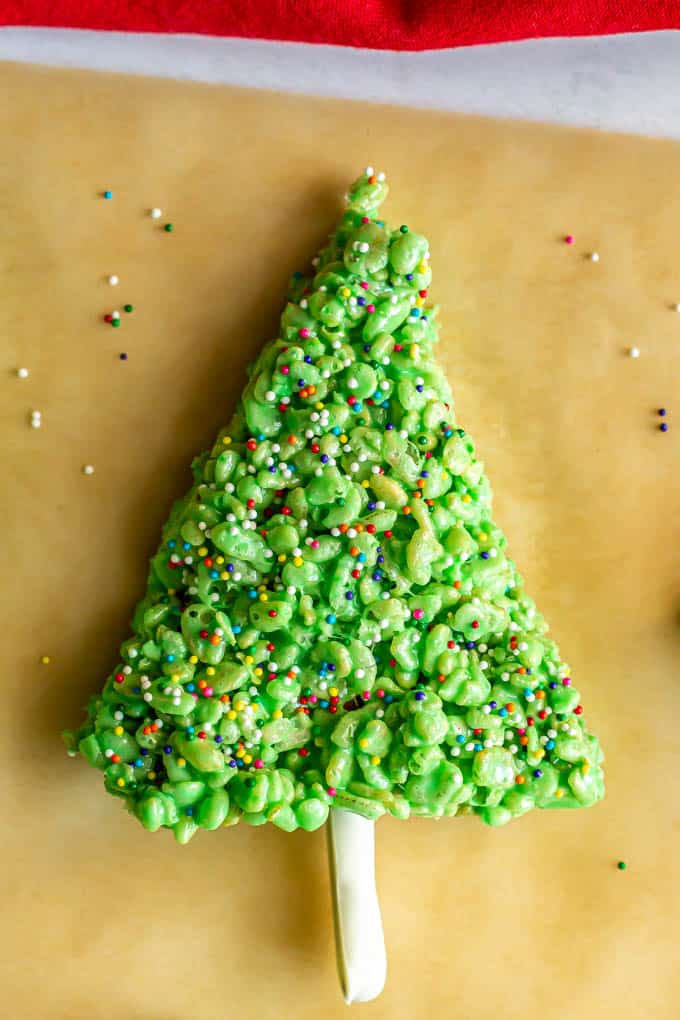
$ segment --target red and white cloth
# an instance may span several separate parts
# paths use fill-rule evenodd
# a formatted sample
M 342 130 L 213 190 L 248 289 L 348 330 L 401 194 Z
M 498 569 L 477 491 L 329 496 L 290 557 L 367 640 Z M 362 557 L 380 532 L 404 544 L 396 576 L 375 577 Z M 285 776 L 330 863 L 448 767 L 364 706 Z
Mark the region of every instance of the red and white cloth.
M 0 26 L 55 27 L 157 33 L 194 34 L 333 44 L 342 46 L 397 50 L 421 50 L 449 48 L 524 39 L 563 36 L 589 36 L 680 28 L 680 0 L 51 0 L 0 0 Z

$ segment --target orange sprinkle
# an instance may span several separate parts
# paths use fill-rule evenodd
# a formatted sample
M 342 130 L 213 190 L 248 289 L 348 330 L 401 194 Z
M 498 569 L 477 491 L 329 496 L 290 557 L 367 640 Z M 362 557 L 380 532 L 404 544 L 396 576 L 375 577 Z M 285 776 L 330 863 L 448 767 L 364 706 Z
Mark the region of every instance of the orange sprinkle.
M 220 697 L 220 701 L 223 703 L 229 703 L 230 700 L 230 696 L 228 694 L 224 694 Z
M 293 435 L 290 435 L 287 440 L 290 445 L 294 445 L 297 441 L 297 437 Z
M 210 644 L 214 646 L 218 645 L 220 642 L 220 637 L 217 635 L 212 635 L 210 639 Z
M 418 479 L 417 484 L 417 485 L 419 488 L 423 488 L 425 484 L 425 479 Z
M 534 691 L 536 699 L 544 699 L 546 695 L 545 696 L 545 691 L 541 690 Z
M 307 388 L 308 390 L 309 395 L 314 395 L 316 392 L 316 386 L 312 385 L 311 385 Z
M 453 587 L 456 589 L 460 589 L 462 586 L 462 582 L 459 580 L 457 580 L 453 582 Z
M 413 493 L 413 497 L 414 499 L 418 499 L 422 498 L 422 493 L 419 491 L 417 491 Z
M 526 736 L 522 736 L 519 741 L 522 746 L 526 746 L 528 743 L 528 737 Z
M 203 689 L 207 686 L 207 682 L 203 679 L 202 679 L 198 681 L 198 688 Z
M 112 762 L 117 763 L 121 762 L 121 758 L 119 754 L 113 754 L 111 758 Z
M 355 546 L 352 546 L 349 551 L 350 551 L 350 555 L 355 556 L 359 555 L 359 548 Z
M 302 399 L 309 397 L 309 392 L 307 389 L 303 389 L 299 391 L 299 394 Z M 289 441 L 290 443 L 290 438 Z
M 403 512 L 405 515 L 409 515 L 411 513 L 411 509 L 409 505 L 403 507 Z
M 345 523 L 339 525 L 339 530 L 342 534 L 346 533 L 349 527 L 349 525 Z
M 377 179 L 375 175 L 371 175 L 368 179 L 368 183 L 372 185 L 376 183 Z
M 507 703 L 506 705 L 506 709 L 510 712 L 514 712 L 515 708 L 515 707 L 514 703 Z
M 362 523 L 358 523 L 354 525 L 356 531 L 359 533 L 363 532 L 364 528 L 364 526 Z
M 526 673 L 526 669 L 525 667 L 521 667 L 518 669 L 518 673 L 521 675 L 525 675 Z
M 521 775 L 516 775 L 515 780 L 516 784 L 521 785 L 525 784 L 525 777 Z

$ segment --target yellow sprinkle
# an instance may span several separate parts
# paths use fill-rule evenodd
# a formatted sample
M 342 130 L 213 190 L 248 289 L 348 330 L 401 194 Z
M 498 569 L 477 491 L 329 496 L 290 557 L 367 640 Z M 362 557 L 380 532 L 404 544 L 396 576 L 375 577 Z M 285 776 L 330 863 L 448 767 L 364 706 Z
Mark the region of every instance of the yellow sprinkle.
M 415 302 L 415 306 L 421 308 L 424 304 L 424 299 L 420 297 L 418 297 Z
M 219 565 L 223 564 L 225 562 L 225 558 L 222 556 L 217 556 L 215 562 Z
M 542 749 L 538 749 L 535 753 L 535 757 L 539 760 L 541 760 L 544 756 L 545 758 L 545 751 Z
M 487 540 L 488 536 L 486 532 L 482 532 L 479 534 L 479 538 L 482 542 L 483 541 Z
M 201 546 L 198 550 L 198 554 L 201 556 L 206 556 L 208 552 L 208 550 L 205 546 Z
M 342 443 L 347 443 L 348 439 L 347 435 L 343 434 L 339 436 L 339 441 Z
M 254 661 L 254 657 L 250 655 L 246 655 L 244 659 L 244 663 L 248 665 L 251 665 Z
M 177 674 L 172 674 L 171 677 L 171 681 L 174 683 L 178 683 L 180 679 L 179 675 Z
M 120 787 L 124 787 L 125 785 L 125 780 L 122 778 L 118 778 L 116 781 L 117 786 Z
M 212 676 L 215 675 L 215 671 L 214 667 L 210 666 L 206 668 L 206 672 L 208 676 Z
M 198 663 L 198 657 L 194 655 L 191 655 L 189 659 L 190 664 L 194 665 Z
M 285 562 L 287 558 L 286 554 L 280 554 L 277 558 L 278 562 L 281 563 Z
M 369 743 L 368 739 L 364 738 L 362 738 L 359 742 L 360 748 L 364 749 L 368 747 Z
M 427 268 L 427 263 L 424 259 L 419 263 L 418 268 L 418 272 L 422 273 L 426 271 L 428 267 Z
M 122 736 L 124 732 L 124 730 L 122 726 L 116 726 L 114 730 L 114 734 L 118 736 Z
M 418 357 L 420 353 L 419 345 L 414 343 L 410 346 L 410 351 L 412 359 L 414 359 Z
M 260 591 L 265 591 L 266 589 L 266 583 L 265 585 L 264 583 L 259 585 L 257 590 Z
M 261 677 L 263 674 L 262 668 L 258 667 L 254 670 L 255 676 Z
M 244 758 L 245 752 L 243 748 L 239 748 L 236 753 L 236 757 L 240 758 Z
M 153 781 L 157 778 L 157 774 L 153 771 L 151 771 L 147 773 L 147 777 L 149 781 Z
M 472 502 L 471 501 L 471 497 L 469 494 L 465 494 L 462 498 L 463 502 L 468 503 Z
M 324 409 L 325 405 L 323 401 L 320 401 L 316 402 L 315 407 L 316 410 L 320 410 Z
M 346 298 L 351 296 L 351 292 L 350 289 L 345 287 L 346 288 L 342 288 L 341 292 L 341 296 L 346 297 Z
M 243 760 L 246 764 L 250 764 L 252 761 L 252 756 L 248 754 L 243 755 Z
M 222 442 L 226 445 L 230 445 L 233 439 L 229 436 L 224 436 Z
M 227 714 L 227 718 L 231 720 L 237 719 L 236 718 L 236 712 L 232 710 L 230 710 Z
M 281 710 L 280 709 L 276 709 L 272 714 L 272 718 L 274 719 L 278 719 L 282 718 L 283 714 Z
M 555 793 L 555 797 L 559 799 L 561 799 L 564 795 L 564 791 L 561 789 L 557 789 Z
M 338 696 L 338 689 L 335 687 L 331 687 L 333 688 L 329 688 L 329 695 L 332 697 Z
M 47 665 L 50 664 L 50 660 L 51 662 L 50 656 L 46 655 L 43 655 L 40 660 L 43 665 Z
M 590 770 L 590 766 L 587 762 L 582 765 L 582 772 L 584 775 L 588 774 Z
M 259 598 L 259 601 L 263 602 L 267 602 L 268 600 L 268 595 L 265 593 L 261 593 L 258 598 Z
M 370 483 L 368 479 L 364 479 L 361 483 L 362 487 L 367 488 L 369 487 Z
M 298 567 L 302 566 L 304 560 L 300 557 L 295 557 L 293 561 L 294 565 L 294 566 Z
M 222 571 L 220 574 L 220 578 L 224 581 L 228 580 L 230 575 L 227 571 Z
M 237 712 L 243 711 L 247 704 L 241 701 L 237 701 L 239 702 L 235 702 L 234 707 Z
M 372 756 L 371 759 L 371 764 L 375 766 L 380 765 L 382 759 L 378 756 Z
M 177 764 L 179 767 L 183 767 L 186 765 L 186 761 L 183 757 L 179 757 L 177 760 Z

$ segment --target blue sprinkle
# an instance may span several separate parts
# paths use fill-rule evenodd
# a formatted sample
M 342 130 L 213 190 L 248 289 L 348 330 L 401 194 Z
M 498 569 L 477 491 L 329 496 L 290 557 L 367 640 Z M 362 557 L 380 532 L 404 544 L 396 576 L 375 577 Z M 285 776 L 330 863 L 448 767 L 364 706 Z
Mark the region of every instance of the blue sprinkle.
M 167 655 L 166 660 L 166 661 L 171 663 L 172 662 L 176 659 L 175 658 L 174 654 Z
M 376 503 L 374 502 L 369 502 L 368 505 L 367 504 L 369 510 L 372 511 L 376 509 Z
M 414 278 L 412 273 L 408 273 L 410 274 L 406 274 L 406 280 L 410 282 Z
M 236 768 L 237 766 L 236 760 L 232 759 L 228 763 L 230 768 Z
M 113 195 L 112 191 L 108 189 L 104 191 L 103 195 L 104 199 L 108 200 L 112 199 Z
M 395 700 L 394 699 L 393 695 L 390 694 L 386 694 L 384 700 L 387 704 L 391 703 Z
M 242 629 L 241 625 L 234 625 L 232 628 L 233 632 L 235 635 L 239 634 L 242 630 Z
M 173 549 L 176 545 L 176 540 L 172 539 L 167 542 L 167 547 Z
M 312 356 L 310 355 L 306 355 L 304 358 L 305 363 L 311 364 L 312 362 Z
M 189 683 L 186 688 L 189 693 L 191 693 L 195 692 L 196 688 L 196 687 L 193 683 Z
M 321 462 L 324 463 L 324 464 L 328 462 L 329 458 L 329 456 L 325 454 L 322 454 L 320 458 Z
M 364 352 L 368 353 L 370 350 L 370 344 L 365 344 L 363 348 Z
M 553 681 L 552 680 L 549 684 L 550 689 L 556 689 L 558 685 L 557 682 Z
M 393 430 L 394 428 L 394 424 L 390 423 L 387 423 L 386 426 L 386 430 Z
M 366 554 L 364 553 L 360 553 L 358 557 L 357 556 L 358 562 L 363 563 L 366 561 Z
M 224 738 L 222 736 L 218 735 L 216 736 L 215 737 L 215 742 L 219 744 L 222 743 Z
M 538 768 L 533 771 L 533 776 L 537 778 L 540 778 L 543 774 L 542 770 Z
M 332 434 L 336 436 L 340 435 L 341 431 L 340 427 L 336 426 L 331 430 Z
M 333 614 L 328 614 L 326 617 L 326 622 L 331 625 L 335 623 L 336 621 L 336 616 Z
M 194 811 L 193 807 L 190 806 L 185 809 L 185 814 L 190 817 L 193 816 Z
M 142 758 L 139 758 L 135 760 L 134 765 L 137 767 L 142 767 L 144 763 Z
M 382 573 L 379 571 L 375 571 L 372 575 L 372 579 L 377 582 L 379 582 L 382 578 Z
M 499 715 L 504 718 L 508 715 L 508 712 L 506 708 L 501 708 L 499 711 Z
M 360 306 L 365 306 L 367 302 L 365 298 L 363 297 L 359 297 L 356 303 Z
M 248 595 L 248 597 L 252 600 L 256 599 L 257 597 L 257 592 L 254 590 L 249 590 Z
M 232 573 L 235 569 L 234 564 L 230 563 L 229 562 L 226 566 L 227 573 L 228 572 Z
M 425 699 L 426 694 L 422 691 L 418 691 L 415 695 L 415 700 L 421 701 Z
M 552 750 L 555 746 L 555 741 L 551 739 L 547 741 L 546 745 L 545 745 L 547 750 Z
M 475 743 L 474 746 L 474 750 L 477 751 L 482 751 L 483 749 L 483 745 L 479 743 Z
M 182 546 L 183 550 L 187 551 L 191 548 L 191 544 L 187 542 L 184 542 Z
M 187 734 L 193 735 L 196 729 L 192 726 L 188 726 L 186 729 Z
M 217 579 L 219 578 L 219 574 L 216 570 L 212 570 L 211 569 L 210 574 L 211 579 Z
M 332 663 L 328 665 L 328 669 L 332 672 L 334 672 L 336 669 L 336 665 L 333 663 Z
M 378 555 L 376 561 L 377 563 L 382 565 L 384 562 L 384 556 L 382 555 Z
M 329 701 L 323 699 L 319 701 L 319 704 L 320 708 L 325 709 L 329 707 Z
M 169 745 L 165 745 L 163 748 L 163 752 L 167 755 L 172 753 L 172 747 Z
M 148 749 L 144 748 L 140 748 L 140 753 L 143 757 L 148 755 L 149 753 Z
M 485 551 L 481 553 L 481 558 L 487 560 L 489 559 L 489 552 Z
M 494 700 L 493 700 L 489 702 L 489 706 L 493 709 L 495 709 L 497 706 L 497 702 Z
M 456 742 L 460 744 L 464 744 L 466 739 L 464 735 L 459 735 L 455 737 L 456 741 Z

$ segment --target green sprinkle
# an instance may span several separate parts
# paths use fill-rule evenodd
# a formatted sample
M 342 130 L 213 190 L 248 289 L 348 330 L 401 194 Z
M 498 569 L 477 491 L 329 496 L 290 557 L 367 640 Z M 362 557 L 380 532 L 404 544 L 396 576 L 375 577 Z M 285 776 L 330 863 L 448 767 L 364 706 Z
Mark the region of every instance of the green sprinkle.
M 409 229 L 407 225 L 401 225 L 400 227 L 400 231 L 403 235 L 404 234 L 408 233 Z
M 126 304 L 124 307 L 124 311 L 127 313 L 131 313 L 133 310 L 133 306 L 130 304 Z
M 171 223 L 167 223 L 164 227 L 165 232 L 173 232 L 175 226 Z
M 116 318 L 115 317 L 112 321 L 111 325 L 115 328 L 119 327 L 120 325 L 120 319 Z
M 618 870 L 622 871 L 626 870 L 627 866 L 626 862 L 621 860 L 617 862 L 617 866 Z

